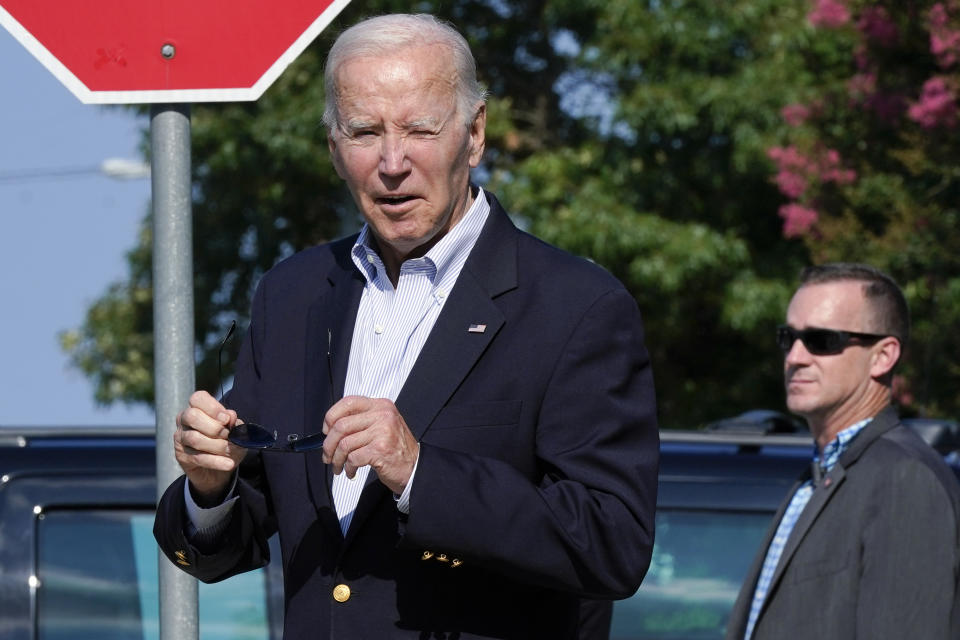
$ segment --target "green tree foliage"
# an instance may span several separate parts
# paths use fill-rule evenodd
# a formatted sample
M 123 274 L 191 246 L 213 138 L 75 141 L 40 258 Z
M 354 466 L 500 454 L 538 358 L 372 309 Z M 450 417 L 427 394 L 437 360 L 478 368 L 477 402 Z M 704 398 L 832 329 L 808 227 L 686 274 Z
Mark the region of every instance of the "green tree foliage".
M 803 246 L 783 240 L 773 212 L 781 199 L 770 182 L 765 150 L 780 125 L 779 108 L 794 89 L 803 61 L 798 51 L 813 32 L 802 25 L 804 2 L 752 0 L 748 2 L 638 2 L 588 2 L 596 11 L 589 33 L 578 34 L 571 47 L 561 39 L 556 47 L 570 64 L 556 86 L 561 93 L 561 110 L 578 120 L 585 136 L 537 150 L 509 167 L 495 166 L 493 185 L 542 238 L 604 264 L 633 291 L 645 315 L 663 425 L 688 426 L 755 406 L 783 406 L 780 366 L 770 335 L 788 300 L 792 278 L 806 259 Z
M 256 104 L 202 104 L 193 108 L 193 149 L 198 387 L 217 389 L 216 348 L 231 319 L 243 320 L 256 279 L 280 258 L 358 227 L 355 208 L 331 166 L 321 124 L 323 56 L 336 32 L 362 17 L 390 11 L 434 12 L 460 26 L 474 48 L 483 81 L 490 87 L 487 155 L 475 178 L 498 194 L 519 223 L 544 239 L 604 265 L 632 290 L 644 315 L 664 427 L 689 427 L 751 407 L 783 407 L 780 356 L 773 345 L 773 326 L 780 321 L 800 268 L 812 259 L 864 259 L 892 269 L 899 277 L 931 262 L 914 227 L 897 241 L 881 232 L 891 208 L 928 223 L 927 237 L 944 236 L 949 222 L 922 192 L 935 190 L 954 167 L 934 173 L 950 149 L 945 138 L 938 156 L 930 140 L 876 150 L 905 136 L 845 103 L 861 31 L 853 27 L 825 28 L 807 16 L 816 6 L 805 0 L 463 0 L 410 3 L 355 0 Z M 146 223 L 138 246 L 129 255 L 130 274 L 93 305 L 83 326 L 62 336 L 73 362 L 96 381 L 98 401 L 152 402 L 150 233 Z M 780 169 L 787 149 L 821 149 L 830 180 L 819 178 L 798 197 L 786 196 Z M 912 301 L 936 298 L 941 320 L 960 304 L 960 286 L 906 277 Z M 796 218 L 777 216 L 783 205 L 812 211 L 814 194 L 820 211 L 831 210 L 797 233 Z M 786 105 L 813 105 L 824 110 L 795 127 L 783 117 Z M 922 85 L 924 70 L 899 62 L 905 86 Z M 917 39 L 927 27 L 913 2 L 910 10 L 887 7 L 891 14 L 913 12 Z M 909 127 L 915 139 L 928 134 L 920 125 Z M 951 252 L 937 250 L 939 262 L 953 260 Z M 912 64 L 932 64 L 929 51 Z M 847 161 L 876 164 L 870 171 Z M 949 185 L 936 202 L 946 202 Z

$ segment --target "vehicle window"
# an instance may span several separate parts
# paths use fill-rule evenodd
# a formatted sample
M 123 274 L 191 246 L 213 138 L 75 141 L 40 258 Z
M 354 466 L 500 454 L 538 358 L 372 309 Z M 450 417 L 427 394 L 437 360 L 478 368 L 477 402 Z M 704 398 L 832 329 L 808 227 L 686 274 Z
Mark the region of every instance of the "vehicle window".
M 133 510 L 54 510 L 42 514 L 37 521 L 37 627 L 39 640 L 155 640 L 159 638 L 158 553 L 152 530 L 153 512 Z M 199 584 L 200 638 L 219 640 L 265 640 L 268 636 L 265 573 L 260 569 L 213 585 Z
M 746 573 L 772 517 L 773 513 L 659 509 L 656 516 L 656 537 L 651 565 L 642 586 L 632 598 L 615 603 L 610 640 L 704 640 L 723 639 L 726 622 Z

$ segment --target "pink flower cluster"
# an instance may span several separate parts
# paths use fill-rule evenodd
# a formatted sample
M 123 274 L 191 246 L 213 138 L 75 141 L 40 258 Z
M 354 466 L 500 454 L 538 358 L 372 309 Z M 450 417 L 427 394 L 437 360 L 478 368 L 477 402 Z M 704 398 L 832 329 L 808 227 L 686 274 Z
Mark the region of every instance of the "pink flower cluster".
M 897 121 L 907 108 L 907 100 L 903 95 L 892 93 L 885 94 L 877 93 L 866 100 L 865 106 L 873 110 L 881 121 L 888 123 L 893 123 Z
M 908 114 L 911 119 L 917 122 L 925 129 L 931 129 L 939 127 L 952 128 L 957 125 L 957 108 L 955 92 L 946 78 L 937 76 L 927 80 L 924 84 L 921 95 L 918 101 L 910 106 Z
M 786 147 L 774 147 L 768 150 L 768 156 L 777 164 L 778 170 L 775 181 L 781 193 L 793 200 L 798 200 L 806 193 L 811 185 L 817 183 L 824 184 L 830 182 L 841 185 L 850 184 L 856 179 L 856 171 L 842 168 L 840 155 L 835 149 L 827 149 L 812 157 L 806 155 L 792 145 Z M 818 213 L 815 209 L 797 202 L 793 202 L 779 207 L 778 215 L 784 219 L 783 232 L 785 237 L 794 237 L 802 235 L 811 229 L 818 219 Z
M 863 103 L 874 95 L 877 90 L 877 77 L 873 71 L 858 73 L 851 77 L 847 84 L 847 88 L 850 95 L 853 100 L 858 103 Z
M 787 238 L 802 236 L 810 230 L 818 220 L 819 214 L 815 209 L 809 208 L 796 203 L 791 203 L 781 206 L 778 210 L 778 215 L 784 219 L 782 233 Z
M 786 147 L 774 147 L 768 150 L 768 156 L 778 165 L 778 171 L 775 181 L 781 193 L 792 199 L 798 198 L 806 191 L 808 184 L 811 162 L 793 146 Z
M 856 178 L 856 171 L 841 168 L 840 154 L 835 150 L 829 148 L 814 158 L 806 156 L 793 146 L 786 147 L 774 147 L 768 150 L 768 156 L 777 163 L 778 171 L 775 181 L 781 193 L 792 199 L 798 199 L 805 193 L 809 185 L 816 182 L 823 183 L 833 182 L 840 185 L 851 184 Z
M 808 21 L 813 25 L 817 27 L 832 28 L 838 28 L 850 22 L 851 18 L 851 13 L 843 0 L 814 0 L 814 6 L 807 16 Z
M 816 28 L 842 29 L 844 34 L 856 36 L 856 44 L 852 52 L 855 69 L 847 84 L 848 108 L 858 108 L 873 113 L 878 121 L 894 125 L 902 124 L 907 117 L 926 130 L 947 130 L 956 128 L 960 122 L 960 0 L 932 0 L 920 4 L 930 7 L 926 14 L 925 26 L 929 36 L 929 51 L 940 70 L 926 81 L 915 100 L 916 90 L 899 64 L 891 61 L 904 58 L 902 48 L 913 47 L 915 13 L 897 2 L 880 2 L 876 0 L 809 0 L 808 22 Z M 840 155 L 836 150 L 815 146 L 802 151 L 793 145 L 770 148 L 767 153 L 778 169 L 773 180 L 788 202 L 779 208 L 778 214 L 783 220 L 783 235 L 789 238 L 816 232 L 823 188 L 829 183 L 847 185 L 857 180 L 857 173 L 842 166 Z M 790 104 L 782 108 L 781 115 L 790 128 L 821 120 L 825 110 L 815 102 L 806 104 Z M 803 135 L 812 133 L 805 127 Z
M 941 2 L 933 5 L 928 13 L 928 23 L 930 31 L 930 49 L 936 58 L 939 65 L 945 69 L 951 67 L 960 60 L 960 30 L 953 30 L 950 25 L 950 16 L 946 5 Z
M 870 40 L 883 47 L 890 47 L 896 45 L 899 40 L 899 30 L 896 24 L 892 20 L 884 7 L 868 7 L 863 12 L 857 22 L 857 28 Z
M 888 10 L 882 6 L 868 6 L 862 9 L 856 22 L 857 29 L 864 36 L 863 40 L 854 50 L 854 59 L 858 72 L 851 77 L 847 84 L 851 107 L 856 105 L 873 112 L 880 121 L 890 124 L 896 123 L 907 109 L 907 99 L 901 92 L 887 88 L 879 81 L 877 62 L 871 58 L 871 49 L 875 47 L 890 48 L 899 45 L 901 35 L 897 23 L 892 19 Z M 958 0 L 946 0 L 953 3 Z
M 850 98 L 850 106 L 861 105 L 867 109 L 872 110 L 881 121 L 889 123 L 896 122 L 906 108 L 906 98 L 898 93 L 883 93 L 878 90 L 876 73 L 872 71 L 864 71 L 851 77 L 847 84 L 847 88 Z
M 842 169 L 840 155 L 836 150 L 828 149 L 823 153 L 819 159 L 819 177 L 822 183 L 833 182 L 839 185 L 845 185 L 853 183 L 856 179 L 857 175 L 853 169 Z
M 781 110 L 781 115 L 786 123 L 792 127 L 796 127 L 802 125 L 811 116 L 811 109 L 805 105 L 797 103 L 784 106 Z

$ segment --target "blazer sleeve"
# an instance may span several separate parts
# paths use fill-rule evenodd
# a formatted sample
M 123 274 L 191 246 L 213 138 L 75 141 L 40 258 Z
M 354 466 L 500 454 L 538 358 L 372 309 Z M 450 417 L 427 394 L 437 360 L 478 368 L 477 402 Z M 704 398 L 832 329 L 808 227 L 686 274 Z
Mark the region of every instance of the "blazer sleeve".
M 182 570 L 205 582 L 215 582 L 240 573 L 265 566 L 270 559 L 268 538 L 276 531 L 276 520 L 270 505 L 270 492 L 265 480 L 259 455 L 249 455 L 240 466 L 236 489 L 239 499 L 232 510 L 228 526 L 218 539 L 208 544 L 198 544 L 188 536 L 188 520 L 184 496 L 185 475 L 181 476 L 168 487 L 158 503 L 154 527 L 154 535 L 162 552 Z M 237 361 L 235 383 L 224 399 L 226 405 L 234 409 L 247 421 L 256 421 L 259 373 L 257 366 L 257 349 L 262 340 L 261 323 L 257 319 L 262 317 L 265 296 L 262 285 L 255 293 L 253 308 L 254 319 Z
M 422 444 L 402 545 L 457 550 L 461 557 L 517 580 L 588 597 L 621 598 L 634 594 L 647 570 L 652 553 L 659 449 L 652 376 L 639 313 L 633 298 L 621 287 L 600 295 L 581 318 L 559 356 L 538 411 L 534 450 L 544 475 L 536 482 L 503 460 Z
M 181 476 L 168 487 L 158 504 L 154 528 L 154 535 L 162 552 L 176 565 L 185 572 L 204 582 L 217 582 L 233 575 L 265 566 L 270 560 L 268 540 L 273 531 L 262 528 L 271 519 L 263 517 L 266 512 L 265 500 L 262 494 L 252 491 L 249 485 L 244 482 L 237 482 L 238 491 L 244 494 L 243 500 L 244 508 L 233 507 L 227 528 L 218 539 L 206 545 L 199 544 L 188 536 L 188 517 L 186 513 L 184 494 L 185 476 Z

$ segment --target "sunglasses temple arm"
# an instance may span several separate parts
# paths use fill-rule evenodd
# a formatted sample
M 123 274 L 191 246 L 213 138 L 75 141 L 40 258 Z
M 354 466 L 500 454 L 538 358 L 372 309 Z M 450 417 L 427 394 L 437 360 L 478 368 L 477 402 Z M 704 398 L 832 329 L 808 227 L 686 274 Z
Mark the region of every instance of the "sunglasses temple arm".
M 218 349 L 218 358 L 217 362 L 218 366 L 218 377 L 220 385 L 220 400 L 222 401 L 224 394 L 222 368 L 222 351 L 224 347 L 233 334 L 236 326 L 236 321 L 232 320 L 229 328 L 225 336 L 221 342 Z
M 329 380 L 329 392 L 330 406 L 332 407 L 335 402 L 334 383 L 332 361 L 332 332 L 328 327 L 328 339 L 327 360 L 327 364 Z

